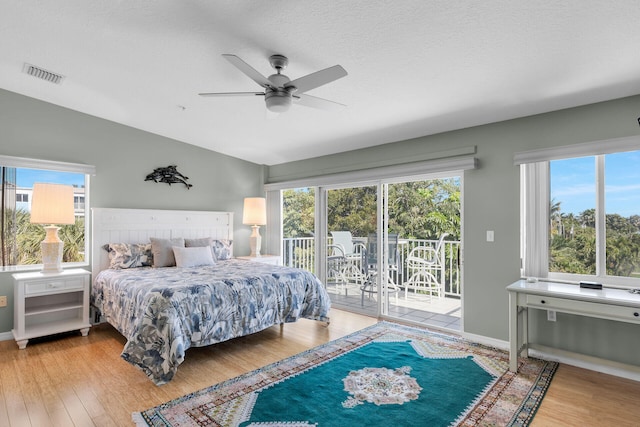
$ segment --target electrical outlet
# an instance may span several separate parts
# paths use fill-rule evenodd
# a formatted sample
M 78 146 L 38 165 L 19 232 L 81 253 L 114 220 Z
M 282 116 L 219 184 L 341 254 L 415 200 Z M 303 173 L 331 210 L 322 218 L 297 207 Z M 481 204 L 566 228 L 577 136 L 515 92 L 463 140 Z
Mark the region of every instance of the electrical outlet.
M 7 305 L 7 296 L 0 296 L 0 307 L 6 307 Z
M 548 310 L 547 313 L 547 320 L 550 321 L 555 322 L 556 320 L 556 311 L 550 310 Z

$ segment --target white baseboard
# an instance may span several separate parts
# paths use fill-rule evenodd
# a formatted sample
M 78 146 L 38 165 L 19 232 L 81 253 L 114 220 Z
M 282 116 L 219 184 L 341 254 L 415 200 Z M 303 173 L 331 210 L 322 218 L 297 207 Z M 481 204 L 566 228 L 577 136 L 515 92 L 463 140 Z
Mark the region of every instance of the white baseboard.
M 0 341 L 13 340 L 14 338 L 12 332 L 8 331 L 9 332 L 4 332 L 0 333 Z
M 489 346 L 503 350 L 509 351 L 509 341 L 500 340 L 480 335 L 473 334 L 469 333 L 461 333 L 462 337 L 471 341 L 481 344 Z

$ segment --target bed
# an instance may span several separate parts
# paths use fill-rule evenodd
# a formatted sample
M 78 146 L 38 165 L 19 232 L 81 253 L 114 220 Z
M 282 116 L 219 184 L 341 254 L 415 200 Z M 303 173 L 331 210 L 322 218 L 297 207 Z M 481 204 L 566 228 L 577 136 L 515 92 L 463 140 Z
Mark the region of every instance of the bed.
M 231 256 L 233 236 L 233 214 L 228 212 L 179 211 L 93 208 L 92 213 L 92 278 L 91 303 L 97 317 L 113 325 L 127 340 L 121 357 L 141 369 L 155 384 L 160 385 L 170 381 L 183 361 L 188 348 L 210 345 L 304 318 L 329 323 L 330 299 L 323 285 L 316 276 L 304 270 L 235 259 Z M 178 266 L 161 266 L 167 264 L 167 251 L 171 251 Z

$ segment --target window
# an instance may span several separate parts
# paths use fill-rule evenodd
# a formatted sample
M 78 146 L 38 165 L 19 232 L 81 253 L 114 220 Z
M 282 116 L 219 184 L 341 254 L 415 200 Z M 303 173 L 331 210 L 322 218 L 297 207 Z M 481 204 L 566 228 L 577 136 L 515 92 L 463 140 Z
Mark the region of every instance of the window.
M 285 265 L 305 269 L 315 273 L 315 240 L 314 236 L 315 228 L 315 188 L 311 187 L 282 190 L 282 228 L 283 238 L 282 253 Z
M 576 158 L 550 161 L 549 169 L 550 200 L 549 205 L 549 272 L 596 275 L 596 229 L 595 225 L 596 197 L 596 184 L 595 157 Z
M 640 150 L 612 152 L 612 147 L 600 144 L 610 152 L 571 157 L 565 157 L 551 150 L 546 155 L 551 158 L 545 162 L 534 156 L 536 162 L 522 163 L 522 236 L 523 276 L 547 277 L 556 280 L 595 280 L 610 284 L 638 286 L 640 275 L 640 171 L 637 167 Z M 587 151 L 596 151 L 593 146 L 583 147 Z
M 83 212 L 85 208 L 85 206 L 84 195 L 74 195 L 74 208 L 76 211 L 77 216 L 79 212 Z
M 92 166 L 0 156 L 0 269 L 4 270 L 21 266 L 42 264 L 40 244 L 46 234 L 42 225 L 30 224 L 31 196 L 34 182 L 44 182 L 70 185 L 74 187 L 75 224 L 61 226 L 59 236 L 64 242 L 63 263 L 86 263 L 88 227 L 85 217 L 88 206 L 85 202 L 90 174 L 95 171 Z

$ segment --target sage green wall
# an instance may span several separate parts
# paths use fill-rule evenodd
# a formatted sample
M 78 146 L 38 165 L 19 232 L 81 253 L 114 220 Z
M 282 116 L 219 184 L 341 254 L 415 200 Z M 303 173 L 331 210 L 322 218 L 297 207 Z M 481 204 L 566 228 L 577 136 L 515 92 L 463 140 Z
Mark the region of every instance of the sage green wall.
M 249 253 L 248 240 L 250 229 L 241 223 L 243 197 L 263 195 L 264 170 L 263 166 L 207 150 L 26 97 L 0 89 L 0 155 L 34 158 L 95 165 L 98 173 L 90 181 L 90 202 L 92 207 L 234 211 L 234 252 L 241 255 Z M 184 185 L 157 183 L 143 180 L 154 168 L 177 164 L 179 172 L 187 176 L 193 187 L 188 191 Z M 13 321 L 13 288 L 10 272 L 0 272 L 0 295 L 8 295 L 8 307 L 0 309 L 0 333 L 12 330 Z
M 466 332 L 506 340 L 508 335 L 506 286 L 519 278 L 519 171 L 513 164 L 513 154 L 519 151 L 640 134 L 637 118 L 640 114 L 640 96 L 628 98 L 399 142 L 361 150 L 269 167 L 266 171 L 260 166 L 12 93 L 0 90 L 0 154 L 90 164 L 97 166 L 97 175 L 91 179 L 91 204 L 95 207 L 114 207 L 235 211 L 235 253 L 247 253 L 248 231 L 241 224 L 242 197 L 262 194 L 263 181 L 275 182 L 341 171 L 434 158 L 443 152 L 476 146 L 479 168 L 464 174 L 464 231 L 465 257 L 464 308 Z M 557 323 L 547 322 L 543 316 L 534 315 L 531 324 L 533 339 L 541 344 L 639 365 L 640 344 L 637 326 L 559 314 Z M 156 167 L 176 164 L 194 186 L 190 191 L 178 186 L 143 182 L 144 176 Z M 9 307 L 0 309 L 0 334 L 12 328 L 12 286 L 10 273 L 0 273 L 0 295 L 9 295 Z M 495 243 L 485 242 L 485 230 L 495 230 Z
M 407 162 L 408 158 L 419 160 L 438 157 L 441 153 L 476 145 L 479 168 L 464 173 L 464 301 L 464 324 L 465 332 L 503 340 L 508 340 L 508 297 L 505 287 L 519 278 L 519 168 L 512 163 L 515 152 L 640 134 L 637 118 L 640 114 L 640 95 L 627 98 L 461 130 L 344 153 L 269 167 L 267 182 L 284 181 L 352 169 Z M 557 323 L 548 322 L 536 313 L 532 319 L 532 338 L 539 343 L 567 350 L 639 365 L 640 343 L 637 326 L 559 314 Z M 486 230 L 495 230 L 495 243 L 486 243 Z

